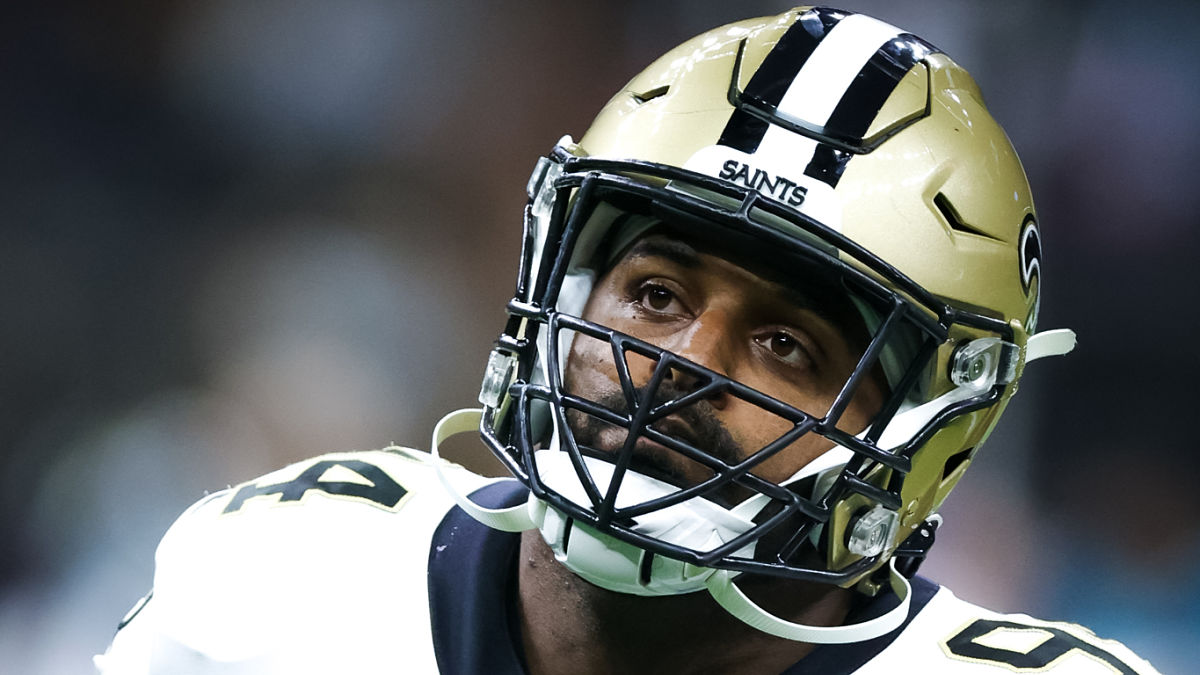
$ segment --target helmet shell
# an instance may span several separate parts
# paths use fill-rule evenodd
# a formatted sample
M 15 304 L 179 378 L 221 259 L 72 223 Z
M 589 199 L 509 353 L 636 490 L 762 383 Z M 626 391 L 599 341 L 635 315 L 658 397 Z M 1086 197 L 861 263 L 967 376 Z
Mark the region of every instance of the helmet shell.
M 1027 177 L 1005 132 L 989 113 L 976 84 L 966 70 L 928 44 L 897 29 L 899 40 L 912 39 L 923 48 L 877 109 L 864 112 L 871 120 L 856 151 L 840 152 L 815 135 L 806 141 L 841 158 L 841 172 L 832 185 L 803 174 L 811 156 L 775 157 L 770 170 L 828 195 L 826 210 L 816 217 L 891 265 L 949 306 L 1001 320 L 1013 326 L 1016 342 L 1022 346 L 1036 319 L 1038 292 L 1037 221 Z M 813 25 L 848 17 L 839 12 L 802 7 L 774 16 L 737 22 L 706 32 L 669 51 L 634 78 L 605 105 L 578 144 L 577 153 L 588 156 L 696 168 L 695 157 L 721 143 L 738 111 L 736 94 L 751 89 L 761 69 L 758 89 L 787 88 L 787 82 L 769 82 L 770 58 L 784 47 L 803 21 Z M 997 404 L 962 415 L 933 434 L 912 457 L 913 467 L 903 483 L 900 527 L 891 543 L 893 549 L 924 521 L 956 484 L 1016 389 L 1015 378 Z M 845 550 L 847 528 L 869 501 L 854 494 L 836 507 L 827 534 L 830 567 L 841 567 L 857 557 Z M 947 366 L 956 345 L 979 334 L 959 326 L 939 351 L 927 390 L 932 397 L 951 388 Z M 845 96 L 845 91 L 824 91 L 818 85 L 795 96 Z M 879 468 L 868 479 L 882 485 L 891 478 L 890 470 Z M 827 120 L 800 119 L 818 132 Z M 865 31 L 879 30 L 875 20 L 849 14 L 858 22 L 873 22 Z M 708 174 L 726 178 L 714 167 Z
M 873 119 L 865 136 L 870 137 L 910 115 L 919 117 L 868 152 L 851 157 L 832 191 L 840 214 L 839 231 L 904 272 L 921 286 L 956 306 L 1030 326 L 1037 296 L 1036 278 L 1023 283 L 1020 250 L 1022 231 L 1036 221 L 1031 192 L 1023 168 L 1006 134 L 985 108 L 979 89 L 968 73 L 943 53 L 929 53 L 904 75 Z M 735 110 L 729 95 L 731 80 L 742 91 L 791 27 L 812 8 L 798 8 L 780 15 L 732 23 L 699 35 L 666 53 L 634 78 L 605 105 L 578 144 L 581 152 L 592 157 L 641 160 L 683 167 L 702 149 L 718 144 Z M 787 175 L 801 177 L 809 157 L 798 157 Z

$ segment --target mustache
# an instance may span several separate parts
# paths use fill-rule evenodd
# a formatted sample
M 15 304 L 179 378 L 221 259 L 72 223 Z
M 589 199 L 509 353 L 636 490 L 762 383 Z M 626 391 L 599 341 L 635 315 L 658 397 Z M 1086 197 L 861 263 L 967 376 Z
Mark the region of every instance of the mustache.
M 745 455 L 741 446 L 718 418 L 711 404 L 701 400 L 677 410 L 670 415 L 648 425 L 663 434 L 684 442 L 727 464 L 737 464 Z M 616 427 L 580 411 L 570 410 L 568 417 L 577 444 L 596 447 L 604 430 Z M 655 407 L 680 398 L 689 393 L 668 380 L 660 382 L 653 394 L 644 386 L 635 389 L 641 407 Z M 598 395 L 593 402 L 619 414 L 628 415 L 632 413 L 624 394 L 619 390 L 611 390 Z M 640 461 L 651 463 L 659 471 L 671 473 L 676 471 L 651 457 Z M 635 430 L 640 436 L 642 430 Z

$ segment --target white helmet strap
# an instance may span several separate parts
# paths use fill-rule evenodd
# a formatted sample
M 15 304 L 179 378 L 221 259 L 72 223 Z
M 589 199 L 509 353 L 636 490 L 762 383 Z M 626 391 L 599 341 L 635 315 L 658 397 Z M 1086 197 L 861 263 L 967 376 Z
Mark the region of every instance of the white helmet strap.
M 855 624 L 835 626 L 815 626 L 790 622 L 770 613 L 751 600 L 734 582 L 735 573 L 728 570 L 720 570 L 708 578 L 707 587 L 710 594 L 723 608 L 735 617 L 758 630 L 781 638 L 816 644 L 840 644 L 864 641 L 878 637 L 894 630 L 902 624 L 907 616 L 911 600 L 911 587 L 907 579 L 897 572 L 893 558 L 888 564 L 890 586 L 900 600 L 899 605 L 880 616 Z
M 513 507 L 497 509 L 486 508 L 478 505 L 454 486 L 444 471 L 444 463 L 440 458 L 439 447 L 445 440 L 455 435 L 468 432 L 477 432 L 482 418 L 483 409 L 460 409 L 447 414 L 435 425 L 432 438 L 431 450 L 435 472 L 446 491 L 452 496 L 457 505 L 477 521 L 491 528 L 507 532 L 519 532 L 536 528 L 525 503 Z
M 1076 334 L 1071 329 L 1054 329 L 1040 332 L 1030 336 L 1027 341 L 1025 359 L 1026 363 L 1050 356 L 1057 356 L 1064 355 L 1073 350 L 1076 345 Z

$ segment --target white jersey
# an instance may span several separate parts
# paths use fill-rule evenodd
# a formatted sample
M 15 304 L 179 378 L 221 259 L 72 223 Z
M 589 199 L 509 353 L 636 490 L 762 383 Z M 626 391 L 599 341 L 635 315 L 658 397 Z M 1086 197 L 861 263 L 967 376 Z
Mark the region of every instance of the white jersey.
M 324 455 L 206 497 L 184 513 L 165 535 L 157 551 L 153 591 L 125 618 L 108 652 L 95 660 L 104 675 L 190 674 L 367 673 L 522 675 L 521 636 L 512 634 L 513 573 L 518 535 L 488 529 L 458 509 L 436 477 L 429 454 L 393 447 L 382 451 Z M 907 622 L 897 631 L 863 643 L 821 646 L 783 675 L 829 674 L 888 675 L 907 672 L 994 675 L 1015 672 L 1045 672 L 1057 675 L 1144 674 L 1157 672 L 1119 643 L 1103 640 L 1077 626 L 991 612 L 961 600 L 945 589 L 919 577 L 913 581 L 913 601 Z M 447 476 L 483 506 L 509 506 L 525 500 L 526 491 L 516 480 L 489 480 L 447 464 Z

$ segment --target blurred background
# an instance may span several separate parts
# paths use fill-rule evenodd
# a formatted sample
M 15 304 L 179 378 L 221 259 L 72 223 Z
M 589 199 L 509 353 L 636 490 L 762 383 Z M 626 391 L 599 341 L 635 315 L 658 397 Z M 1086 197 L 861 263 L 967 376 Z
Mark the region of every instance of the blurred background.
M 473 403 L 490 343 L 501 329 L 515 274 L 524 184 L 535 159 L 565 133 L 580 137 L 598 108 L 643 65 L 686 38 L 723 22 L 784 10 L 779 2 L 337 2 L 64 1 L 7 4 L 0 12 L 0 515 L 0 662 L 9 673 L 89 673 L 91 655 L 104 650 L 122 614 L 151 586 L 154 544 L 182 509 L 205 493 L 321 452 L 405 444 L 423 448 L 440 413 Z M 1081 623 L 1127 643 L 1168 673 L 1192 670 L 1200 627 L 1200 492 L 1194 487 L 1200 460 L 1191 428 L 1200 377 L 1200 287 L 1193 278 L 1200 247 L 1200 5 L 1193 3 L 859 0 L 843 4 L 907 28 L 940 46 L 973 73 L 1022 156 L 1038 199 L 1045 250 L 1042 328 L 1073 326 L 1082 340 L 1074 355 L 1032 367 L 1006 419 L 943 512 L 948 520 L 925 572 L 982 605 Z

